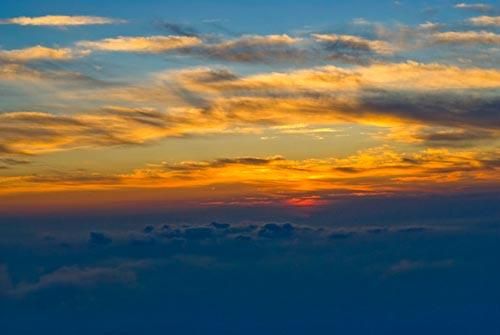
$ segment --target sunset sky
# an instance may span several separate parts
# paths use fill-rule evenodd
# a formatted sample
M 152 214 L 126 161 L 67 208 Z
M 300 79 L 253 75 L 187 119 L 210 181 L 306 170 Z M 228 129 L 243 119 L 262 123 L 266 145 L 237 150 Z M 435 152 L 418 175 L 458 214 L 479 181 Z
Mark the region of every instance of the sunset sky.
M 433 272 L 460 264 L 462 247 L 447 245 L 450 254 L 438 258 L 440 239 L 458 234 L 458 241 L 476 233 L 473 245 L 494 248 L 491 236 L 499 237 L 500 141 L 500 6 L 493 0 L 471 3 L 443 0 L 415 0 L 205 1 L 1 0 L 0 7 L 0 254 L 0 300 L 3 291 L 18 298 L 61 282 L 71 287 L 74 278 L 104 278 L 109 283 L 119 282 L 149 267 L 159 251 L 134 254 L 134 261 L 101 265 L 105 258 L 120 259 L 128 254 L 113 243 L 129 243 L 129 231 L 138 228 L 147 235 L 174 221 L 187 224 L 176 237 L 190 241 L 189 229 L 194 229 L 197 243 L 212 220 L 236 224 L 242 232 L 255 231 L 241 239 L 297 235 L 299 241 L 344 238 L 382 228 L 391 249 L 384 258 L 385 275 L 422 269 Z M 429 260 L 395 257 L 405 250 L 396 231 L 425 232 L 430 227 L 441 234 L 421 237 L 429 240 Z M 468 316 L 472 310 L 491 322 L 498 313 L 498 300 L 466 303 L 455 312 Z M 58 245 L 80 244 L 79 255 L 65 256 L 43 244 L 56 239 Z M 339 254 L 372 255 L 369 247 L 358 241 Z M 319 251 L 309 244 L 299 256 L 308 259 L 331 251 L 327 246 Z M 410 236 L 409 253 L 421 251 L 423 244 Z M 45 249 L 44 259 L 29 258 L 31 248 Z M 17 264 L 21 261 L 44 268 L 35 273 Z M 84 249 L 95 243 L 110 248 L 107 252 Z M 16 301 L 12 318 L 27 310 Z M 232 253 L 232 245 L 215 252 L 223 255 Z M 471 283 L 464 280 L 454 286 L 458 291 Z M 344 324 L 339 330 L 364 331 Z M 267 259 L 268 247 L 259 246 L 263 258 Z M 497 270 L 481 274 L 499 279 Z M 457 270 L 465 279 L 470 268 Z M 366 244 L 382 243 L 366 236 Z M 452 330 L 469 329 L 464 322 Z M 7 329 L 16 335 L 15 326 L 13 322 Z M 479 258 L 487 250 L 474 249 Z M 261 324 L 272 325 L 273 321 L 264 318 Z M 402 323 L 384 331 L 404 328 Z M 363 258 L 363 267 L 373 261 Z M 500 297 L 498 287 L 492 296 Z

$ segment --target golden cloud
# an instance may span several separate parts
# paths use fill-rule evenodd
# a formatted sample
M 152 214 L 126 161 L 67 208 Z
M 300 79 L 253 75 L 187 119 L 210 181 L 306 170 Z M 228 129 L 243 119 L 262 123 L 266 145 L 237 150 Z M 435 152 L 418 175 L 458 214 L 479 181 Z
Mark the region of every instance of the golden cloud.
M 127 52 L 150 53 L 158 53 L 182 48 L 191 47 L 200 44 L 201 40 L 197 37 L 185 36 L 160 36 L 138 37 L 127 37 L 122 36 L 115 38 L 109 38 L 97 41 L 81 41 L 77 43 L 77 46 L 93 50 L 117 52 Z
M 245 132 L 259 132 L 265 129 L 277 130 L 276 126 L 304 125 L 303 129 L 287 130 L 291 132 L 316 135 L 331 131 L 327 124 L 344 123 L 364 124 L 392 129 L 404 127 L 409 131 L 394 133 L 392 138 L 412 142 L 431 141 L 441 143 L 497 137 L 499 129 L 498 108 L 500 101 L 496 92 L 500 87 L 500 71 L 494 69 L 464 68 L 435 64 L 408 63 L 382 64 L 344 68 L 331 66 L 277 73 L 269 73 L 241 76 L 225 69 L 199 68 L 155 74 L 151 81 L 141 86 L 104 86 L 88 85 L 71 95 L 72 88 L 59 93 L 58 86 L 53 89 L 69 103 L 80 106 L 81 110 L 67 114 L 12 112 L 0 114 L 0 145 L 13 152 L 34 154 L 75 148 L 145 143 L 165 138 L 191 135 Z M 81 96 L 90 97 L 105 107 L 85 109 L 86 99 L 78 100 Z M 1 75 L 8 78 L 9 67 Z M 441 133 L 430 128 L 441 127 Z M 21 71 L 17 66 L 10 71 Z M 307 128 L 310 124 L 322 126 Z
M 123 23 L 123 20 L 118 20 L 110 18 L 94 16 L 75 16 L 53 15 L 46 15 L 48 16 L 32 17 L 28 17 L 24 16 L 6 19 L 1 19 L 0 24 L 13 24 L 25 26 L 69 26 L 92 25 L 98 25 L 119 23 Z
M 50 48 L 38 45 L 38 46 L 31 47 L 22 49 L 10 50 L 0 50 L 0 60 L 4 60 L 10 62 L 25 62 L 43 60 L 68 60 L 87 55 L 89 53 L 83 51 L 75 52 L 74 50 L 67 48 Z
M 327 199 L 329 194 L 341 193 L 350 196 L 411 191 L 416 192 L 423 192 L 455 189 L 460 190 L 473 186 L 493 187 L 499 184 L 500 151 L 429 149 L 410 153 L 399 152 L 386 145 L 363 150 L 349 156 L 318 159 L 290 160 L 280 156 L 266 157 L 246 157 L 226 158 L 207 161 L 188 161 L 176 163 L 151 164 L 147 167 L 134 170 L 128 173 L 112 174 L 105 175 L 86 171 L 0 177 L 1 195 L 5 195 L 30 192 L 61 192 L 91 190 L 99 191 L 108 190 L 127 190 L 129 197 L 143 190 L 185 190 L 187 197 L 193 199 L 199 195 L 192 190 L 209 189 L 217 196 L 216 188 L 221 187 L 222 194 L 227 196 L 222 185 L 233 185 L 232 195 L 238 197 L 244 196 L 246 187 L 251 187 L 254 196 L 264 196 L 270 199 L 283 199 L 291 195 L 310 196 L 319 195 Z
M 484 31 L 467 31 L 459 32 L 452 31 L 448 32 L 444 32 L 438 33 L 433 34 L 433 39 L 435 43 L 451 43 L 480 44 L 500 44 L 500 35 L 492 32 Z

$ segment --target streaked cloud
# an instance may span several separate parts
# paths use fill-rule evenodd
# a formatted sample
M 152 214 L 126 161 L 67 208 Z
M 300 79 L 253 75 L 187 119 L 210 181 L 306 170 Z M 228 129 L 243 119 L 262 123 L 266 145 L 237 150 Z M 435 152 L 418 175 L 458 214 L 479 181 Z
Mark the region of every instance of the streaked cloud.
M 79 51 L 75 51 L 69 48 L 50 48 L 39 45 L 31 47 L 22 49 L 8 50 L 0 50 L 0 60 L 11 62 L 26 62 L 44 60 L 50 60 L 54 61 L 61 60 L 68 60 L 87 55 L 89 52 Z
M 198 68 L 154 74 L 151 82 L 141 88 L 89 86 L 85 94 L 93 94 L 93 98 L 102 101 L 103 106 L 89 111 L 75 111 L 70 115 L 41 112 L 12 112 L 0 114 L 0 144 L 5 150 L 27 154 L 33 154 L 84 147 L 142 144 L 170 137 L 247 132 L 260 133 L 264 128 L 284 133 L 321 134 L 332 131 L 327 127 L 311 127 L 307 126 L 341 123 L 363 124 L 385 128 L 398 126 L 447 127 L 452 130 L 469 129 L 465 134 L 478 133 L 478 129 L 490 137 L 498 135 L 499 123 L 497 110 L 500 102 L 496 94 L 500 81 L 500 71 L 493 69 L 465 68 L 443 65 L 408 62 L 397 64 L 382 64 L 354 67 L 349 69 L 329 66 L 300 70 L 241 76 L 226 69 Z M 122 106 L 110 105 L 118 99 Z M 79 105 L 78 98 L 72 98 L 74 104 Z M 128 104 L 134 104 L 139 107 L 124 107 Z M 294 130 L 292 125 L 304 125 Z M 140 107 L 154 104 L 159 107 Z M 422 135 L 414 134 L 419 140 Z
M 38 281 L 33 283 L 23 282 L 10 289 L 7 293 L 11 295 L 21 297 L 28 294 L 47 289 L 65 287 L 77 287 L 84 288 L 95 287 L 99 285 L 114 285 L 118 284 L 125 285 L 132 285 L 136 280 L 136 272 L 141 269 L 148 267 L 150 263 L 143 261 L 132 261 L 114 266 L 88 267 L 68 266 L 62 267 L 41 276 Z
M 302 40 L 294 37 L 284 34 L 282 35 L 252 35 L 244 36 L 234 39 L 212 44 L 205 44 L 199 48 L 187 51 L 199 56 L 234 62 L 274 62 L 288 60 L 299 60 L 304 57 L 305 52 L 297 48 L 293 48 Z
M 394 53 L 395 49 L 391 44 L 385 41 L 375 40 L 369 40 L 358 36 L 348 35 L 326 34 L 313 34 L 313 38 L 317 41 L 329 44 L 329 48 L 332 49 L 338 48 L 341 49 L 350 49 L 364 51 L 371 51 L 380 54 L 390 54 Z
M 159 36 L 137 37 L 129 37 L 121 36 L 114 38 L 109 38 L 97 41 L 83 41 L 77 42 L 77 46 L 94 50 L 113 52 L 127 52 L 150 53 L 159 53 L 194 46 L 200 44 L 201 40 L 197 37 L 185 36 Z
M 5 19 L 0 19 L 0 24 L 12 24 L 26 26 L 71 26 L 94 25 L 113 24 L 118 23 L 122 23 L 125 21 L 116 19 L 104 17 L 94 16 L 77 16 L 55 15 L 49 15 L 45 16 L 33 17 L 28 17 L 24 16 Z
M 281 157 L 247 157 L 223 158 L 207 161 L 192 161 L 154 164 L 128 172 L 110 175 L 97 175 L 90 172 L 73 174 L 49 173 L 35 176 L 21 175 L 0 178 L 0 183 L 4 186 L 1 192 L 2 196 L 31 193 L 56 193 L 88 190 L 114 192 L 118 200 L 120 190 L 127 192 L 127 200 L 137 196 L 137 202 L 146 194 L 152 202 L 159 191 L 163 200 L 182 195 L 183 202 L 196 201 L 207 202 L 232 199 L 244 203 L 246 197 L 252 196 L 256 202 L 283 203 L 293 206 L 313 206 L 325 204 L 339 196 L 388 195 L 403 192 L 446 192 L 474 187 L 494 188 L 499 183 L 500 153 L 496 151 L 427 149 L 407 154 L 387 146 L 381 146 L 359 151 L 346 157 L 333 157 L 317 159 L 292 160 Z M 253 202 L 248 200 L 248 206 Z
M 466 10 L 481 11 L 488 11 L 492 9 L 493 8 L 491 5 L 482 3 L 458 3 L 454 5 L 454 8 Z
M 436 43 L 447 43 L 451 44 L 455 43 L 474 44 L 489 44 L 493 45 L 500 44 L 500 35 L 492 32 L 484 31 L 450 31 L 448 32 L 442 32 L 434 34 L 433 38 Z

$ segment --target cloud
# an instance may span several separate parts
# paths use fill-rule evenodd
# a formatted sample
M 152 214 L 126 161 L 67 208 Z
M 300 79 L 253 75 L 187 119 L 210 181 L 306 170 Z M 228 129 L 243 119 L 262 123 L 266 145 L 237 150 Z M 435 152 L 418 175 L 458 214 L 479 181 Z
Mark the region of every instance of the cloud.
M 230 228 L 231 225 L 226 223 L 222 223 L 216 222 L 215 221 L 211 223 L 212 226 L 217 229 L 226 229 Z
M 31 47 L 22 49 L 12 50 L 0 50 L 0 60 L 11 62 L 25 62 L 45 60 L 57 61 L 62 60 L 68 60 L 83 56 L 89 53 L 87 53 L 82 51 L 78 52 L 68 48 L 57 48 L 59 49 L 50 48 L 38 45 L 38 46 Z
M 464 31 L 462 32 L 450 31 L 448 32 L 442 32 L 433 34 L 432 38 L 435 43 L 448 44 L 453 44 L 457 43 L 466 44 L 489 44 L 493 45 L 500 44 L 500 35 L 492 32 L 484 31 Z
M 466 10 L 478 11 L 482 11 L 483 12 L 492 10 L 493 7 L 491 5 L 480 3 L 458 3 L 454 5 L 454 8 Z
M 177 164 L 172 164 L 164 163 L 163 167 L 165 171 L 179 172 L 183 172 L 198 171 L 203 169 L 220 168 L 232 165 L 247 165 L 254 166 L 267 165 L 275 162 L 284 160 L 284 158 L 280 156 L 274 156 L 272 157 L 263 158 L 253 157 L 229 158 L 221 158 L 210 161 L 200 162 L 190 162 L 188 161 Z
M 294 235 L 295 230 L 294 226 L 288 223 L 282 224 L 269 223 L 264 225 L 260 228 L 258 232 L 258 236 L 261 237 L 273 239 L 289 238 Z
M 150 263 L 146 261 L 136 261 L 134 262 L 127 262 L 116 266 L 102 267 L 94 267 L 64 266 L 54 271 L 43 275 L 37 281 L 33 283 L 22 282 L 11 289 L 9 293 L 15 296 L 22 296 L 43 290 L 55 288 L 67 287 L 86 288 L 94 288 L 100 285 L 114 285 L 118 284 L 125 285 L 133 285 L 136 281 L 136 272 L 141 269 L 148 267 Z
M 386 41 L 374 40 L 369 40 L 358 36 L 348 35 L 326 34 L 312 34 L 313 38 L 317 41 L 327 45 L 327 50 L 343 53 L 347 50 L 363 52 L 363 50 L 385 55 L 391 54 L 395 52 L 395 47 Z
M 397 49 L 387 42 L 378 40 L 370 40 L 350 35 L 339 35 L 313 34 L 313 39 L 293 37 L 287 34 L 277 35 L 244 35 L 232 39 L 210 38 L 203 39 L 190 28 L 173 24 L 167 24 L 167 29 L 178 35 L 162 36 L 146 36 L 109 38 L 98 41 L 80 41 L 75 44 L 84 50 L 95 50 L 112 52 L 128 52 L 157 53 L 174 52 L 178 54 L 229 62 L 254 63 L 301 62 L 308 60 L 327 59 L 336 58 L 355 62 L 359 59 L 377 55 L 392 55 Z
M 214 233 L 213 229 L 209 227 L 192 227 L 185 229 L 182 236 L 188 240 L 194 240 L 205 239 L 213 237 Z
M 468 21 L 474 25 L 479 26 L 500 26 L 500 16 L 481 16 L 477 17 L 474 17 L 469 19 Z
M 48 16 L 32 17 L 28 17 L 24 16 L 6 19 L 0 19 L 0 24 L 12 24 L 26 26 L 70 26 L 93 25 L 98 25 L 109 24 L 122 23 L 125 21 L 105 17 L 91 16 L 75 16 L 53 15 L 46 15 Z
M 401 260 L 401 261 L 391 266 L 387 271 L 387 275 L 394 275 L 404 273 L 417 271 L 421 270 L 442 269 L 449 268 L 454 265 L 454 260 L 425 261 L 421 261 Z
M 496 132 L 474 129 L 455 129 L 430 130 L 423 131 L 415 135 L 415 138 L 423 140 L 427 145 L 436 146 L 473 146 L 477 144 L 476 141 L 491 141 L 499 136 Z
M 198 37 L 201 35 L 200 34 L 196 29 L 189 25 L 162 21 L 164 22 L 160 22 L 156 25 L 166 30 L 171 34 L 181 36 L 189 36 Z
M 493 69 L 465 68 L 443 65 L 409 62 L 344 68 L 329 66 L 283 72 L 257 74 L 242 77 L 225 69 L 200 68 L 156 74 L 152 84 L 133 88 L 90 85 L 95 99 L 120 99 L 125 103 L 168 105 L 167 109 L 108 106 L 85 112 L 74 112 L 69 115 L 38 112 L 9 112 L 0 114 L 0 145 L 3 151 L 24 154 L 35 154 L 75 148 L 141 144 L 165 138 L 236 132 L 258 132 L 263 129 L 278 131 L 294 131 L 288 126 L 300 124 L 306 125 L 341 123 L 355 123 L 383 127 L 407 126 L 436 127 L 449 127 L 459 129 L 477 128 L 496 137 L 500 121 L 496 112 L 500 103 L 495 91 L 500 81 L 500 71 Z M 18 75 L 26 70 L 34 78 L 36 74 L 23 67 L 5 67 L 7 79 L 11 70 Z M 329 129 L 307 128 L 307 134 Z M 70 80 L 85 81 L 77 76 Z M 78 105 L 78 99 L 73 104 Z
M 104 146 L 140 143 L 150 137 L 151 139 L 161 137 L 169 132 L 169 121 L 166 115 L 154 111 L 137 109 L 133 110 L 109 107 L 105 109 L 103 113 L 83 114 L 71 116 L 57 115 L 49 113 L 35 112 L 13 112 L 0 114 L 0 132 L 1 136 L 0 143 L 7 151 L 23 154 L 29 154 L 40 153 L 63 149 L 90 146 Z
M 109 38 L 97 41 L 80 41 L 76 43 L 78 47 L 101 51 L 114 52 L 125 52 L 148 53 L 158 53 L 171 51 L 195 46 L 201 43 L 201 41 L 198 37 L 186 36 L 160 36 L 138 37 L 129 37 L 122 36 L 114 38 Z
M 107 245 L 111 243 L 112 243 L 112 239 L 110 237 L 103 233 L 97 232 L 90 232 L 89 237 L 89 241 L 87 242 L 91 245 Z
M 306 57 L 306 53 L 295 46 L 302 40 L 294 37 L 284 34 L 282 35 L 248 35 L 239 37 L 234 39 L 211 44 L 205 44 L 193 49 L 185 50 L 188 54 L 220 60 L 235 62 L 261 62 L 300 61 Z

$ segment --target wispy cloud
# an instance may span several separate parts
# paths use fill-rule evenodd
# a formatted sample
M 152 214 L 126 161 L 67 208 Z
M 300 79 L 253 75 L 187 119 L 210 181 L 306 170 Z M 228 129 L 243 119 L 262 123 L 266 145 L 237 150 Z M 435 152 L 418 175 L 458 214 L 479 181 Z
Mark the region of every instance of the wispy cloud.
M 50 60 L 54 61 L 61 60 L 68 60 L 83 56 L 88 55 L 88 52 L 82 51 L 76 51 L 69 48 L 51 48 L 38 45 L 38 46 L 31 47 L 22 49 L 8 50 L 0 50 L 0 60 L 11 62 L 24 62 L 44 60 Z
M 192 47 L 201 43 L 200 39 L 196 37 L 186 36 L 166 36 L 128 37 L 121 36 L 114 38 L 109 38 L 97 41 L 81 41 L 76 43 L 78 47 L 94 50 L 113 52 L 126 52 L 149 53 L 157 53 L 170 51 L 188 47 Z
M 491 5 L 482 3 L 458 3 L 454 5 L 454 8 L 466 10 L 479 11 L 485 12 L 488 11 L 492 10 L 493 7 Z
M 94 16 L 77 16 L 55 15 L 46 15 L 48 16 L 30 17 L 25 16 L 5 19 L 0 19 L 0 24 L 12 24 L 26 26 L 56 26 L 60 27 L 67 26 L 98 25 L 109 24 L 122 23 L 126 21 L 111 18 Z
M 89 88 L 85 91 L 105 106 L 91 111 L 74 112 L 70 115 L 32 112 L 14 112 L 0 114 L 0 144 L 7 150 L 33 154 L 89 146 L 107 146 L 146 143 L 164 138 L 203 134 L 217 134 L 235 132 L 255 132 L 283 125 L 319 125 L 337 123 L 356 123 L 382 127 L 417 125 L 431 127 L 448 127 L 452 129 L 480 129 L 489 136 L 496 136 L 498 129 L 498 97 L 490 91 L 498 88 L 500 73 L 495 69 L 462 68 L 444 65 L 409 62 L 407 63 L 360 66 L 348 69 L 330 66 L 294 71 L 257 74 L 242 77 L 226 69 L 199 68 L 155 74 L 151 82 L 141 87 L 118 86 Z M 124 107 L 130 105 L 157 105 L 158 107 Z M 325 127 L 313 127 L 304 132 L 311 133 Z M 78 105 L 78 97 L 68 97 Z M 121 106 L 111 105 L 120 100 Z M 161 107 L 168 102 L 167 110 Z
M 380 54 L 393 54 L 396 48 L 389 43 L 384 41 L 376 40 L 371 40 L 363 38 L 358 36 L 348 35 L 326 34 L 312 34 L 315 40 L 329 45 L 329 49 L 348 49 L 364 51 L 371 51 Z
M 433 38 L 436 43 L 444 43 L 451 44 L 455 43 L 476 44 L 488 44 L 495 45 L 500 44 L 500 35 L 492 32 L 484 31 L 450 31 L 448 32 L 442 32 L 434 34 Z

